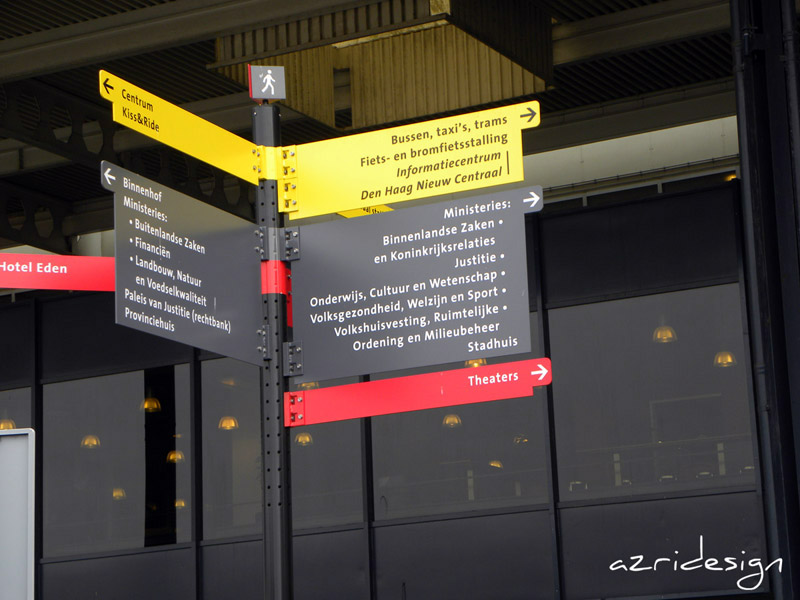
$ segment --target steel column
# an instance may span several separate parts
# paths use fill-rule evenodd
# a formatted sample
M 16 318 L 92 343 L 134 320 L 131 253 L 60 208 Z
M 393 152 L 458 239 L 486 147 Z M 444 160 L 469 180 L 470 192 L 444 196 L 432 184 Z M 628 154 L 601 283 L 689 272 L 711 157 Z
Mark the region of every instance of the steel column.
M 800 432 L 800 370 L 795 367 L 800 361 L 800 260 L 798 254 L 798 191 L 795 185 L 798 172 L 797 135 L 796 72 L 786 64 L 794 64 L 796 48 L 786 43 L 785 28 L 794 31 L 794 7 L 782 13 L 783 1 L 731 0 L 731 19 L 736 63 L 735 67 L 742 174 L 745 262 L 749 317 L 752 329 L 751 348 L 754 366 L 753 379 L 758 411 L 761 457 L 770 558 L 784 558 L 784 569 L 781 575 L 773 573 L 772 586 L 776 598 L 795 598 L 800 590 L 800 544 L 795 532 L 800 524 L 800 504 L 798 500 L 798 468 L 796 435 Z M 792 23 L 781 22 L 790 12 Z
M 289 456 L 289 436 L 283 429 L 283 397 L 287 381 L 283 375 L 282 346 L 287 337 L 286 295 L 281 293 L 264 293 L 263 298 L 267 361 L 261 375 L 262 439 L 264 512 L 265 600 L 292 600 L 292 553 Z M 253 109 L 254 142 L 260 145 L 278 147 L 280 143 L 279 111 L 277 105 L 259 105 Z M 257 226 L 269 229 L 278 228 L 282 225 L 277 203 L 277 182 L 273 180 L 261 180 L 256 195 Z M 278 259 L 268 247 L 266 259 Z

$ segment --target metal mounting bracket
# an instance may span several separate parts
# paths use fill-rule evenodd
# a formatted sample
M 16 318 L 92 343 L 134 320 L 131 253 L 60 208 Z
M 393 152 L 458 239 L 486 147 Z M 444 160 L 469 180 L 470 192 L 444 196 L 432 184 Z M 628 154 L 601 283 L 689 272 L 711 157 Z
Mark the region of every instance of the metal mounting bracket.
M 285 228 L 269 228 L 262 226 L 254 231 L 258 245 L 254 248 L 260 255 L 261 261 L 268 260 L 294 261 L 300 259 L 300 232 L 299 227 Z
M 254 232 L 257 240 L 257 244 L 254 248 L 255 251 L 259 253 L 260 259 L 263 261 L 268 259 L 270 252 L 269 253 L 270 243 L 270 238 L 273 231 L 264 226 L 258 226 Z
M 278 169 L 279 191 L 279 212 L 293 212 L 299 210 L 297 195 L 297 187 L 298 183 L 297 170 L 297 146 L 287 146 L 280 149 L 280 157 Z
M 257 352 L 261 354 L 264 361 L 270 361 L 269 344 L 269 327 L 266 323 L 255 333 L 259 336 L 258 339 L 260 345 L 256 347 Z
M 304 411 L 303 402 L 304 396 L 302 391 L 298 391 L 289 393 L 289 406 L 288 408 L 289 418 L 291 422 L 296 422 L 301 423 L 304 419 Z
M 285 342 L 283 345 L 283 353 L 284 375 L 288 377 L 303 375 L 302 354 L 302 344 L 298 341 L 294 341 L 292 342 Z
M 283 235 L 279 237 L 279 245 L 282 251 L 282 260 L 287 261 L 294 261 L 300 259 L 300 232 L 299 227 L 283 228 L 282 231 Z

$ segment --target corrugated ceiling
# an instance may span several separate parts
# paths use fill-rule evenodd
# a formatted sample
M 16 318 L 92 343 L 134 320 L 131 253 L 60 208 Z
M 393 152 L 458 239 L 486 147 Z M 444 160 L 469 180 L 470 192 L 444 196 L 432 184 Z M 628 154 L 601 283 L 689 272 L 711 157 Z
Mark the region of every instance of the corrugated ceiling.
M 551 14 L 552 18 L 561 23 L 572 22 L 613 13 L 628 9 L 635 8 L 657 3 L 666 0 L 536 0 L 537 4 Z
M 75 96 L 100 104 L 98 92 L 98 70 L 102 68 L 171 102 L 180 104 L 247 91 L 245 87 L 215 72 L 207 69 L 206 65 L 214 61 L 214 41 L 210 40 L 193 44 L 165 49 L 141 55 L 116 59 L 101 63 L 48 75 L 43 81 Z
M 123 13 L 139 9 L 169 3 L 175 0 L 3 0 L 0 4 L 0 40 L 7 39 Z
M 543 113 L 559 111 L 631 97 L 731 77 L 733 61 L 730 36 L 727 32 L 701 38 L 685 40 L 676 43 L 644 49 L 634 53 L 623 54 L 555 67 L 553 89 L 536 96 L 542 104 Z

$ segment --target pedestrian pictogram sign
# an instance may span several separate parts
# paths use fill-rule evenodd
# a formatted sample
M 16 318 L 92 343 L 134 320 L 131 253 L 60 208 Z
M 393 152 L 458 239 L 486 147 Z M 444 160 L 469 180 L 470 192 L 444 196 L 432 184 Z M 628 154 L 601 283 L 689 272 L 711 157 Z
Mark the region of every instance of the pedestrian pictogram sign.
M 264 66 L 248 65 L 249 90 L 251 98 L 256 99 L 277 100 L 286 98 L 285 73 L 284 67 L 278 66 Z

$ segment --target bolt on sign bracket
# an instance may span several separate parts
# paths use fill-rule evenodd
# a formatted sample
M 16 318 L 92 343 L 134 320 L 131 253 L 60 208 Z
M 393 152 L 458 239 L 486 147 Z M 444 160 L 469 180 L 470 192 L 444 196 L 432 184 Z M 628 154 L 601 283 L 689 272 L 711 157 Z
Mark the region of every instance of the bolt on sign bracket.
M 297 198 L 296 190 L 298 182 L 297 175 L 297 146 L 285 146 L 287 147 L 273 148 L 275 155 L 269 159 L 274 161 L 276 176 L 272 177 L 278 181 L 279 212 L 293 212 L 299 209 Z
M 294 261 L 300 259 L 300 231 L 299 227 L 294 227 L 290 228 L 285 228 L 281 230 L 282 234 L 279 239 L 283 255 L 281 259 L 285 261 Z
M 259 338 L 260 345 L 255 348 L 262 356 L 264 361 L 270 361 L 269 348 L 269 328 L 268 324 L 264 324 L 262 328 L 256 331 L 256 333 Z
M 289 401 L 287 407 L 289 421 L 292 423 L 302 424 L 304 420 L 304 414 L 303 391 L 297 391 L 288 393 Z
M 302 353 L 302 347 L 301 342 L 297 341 L 285 342 L 283 346 L 284 372 L 284 376 L 298 376 L 303 374 Z

